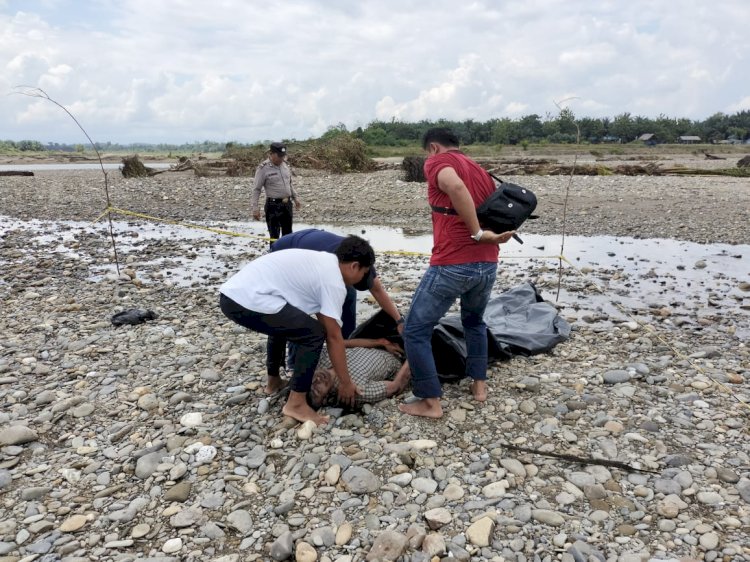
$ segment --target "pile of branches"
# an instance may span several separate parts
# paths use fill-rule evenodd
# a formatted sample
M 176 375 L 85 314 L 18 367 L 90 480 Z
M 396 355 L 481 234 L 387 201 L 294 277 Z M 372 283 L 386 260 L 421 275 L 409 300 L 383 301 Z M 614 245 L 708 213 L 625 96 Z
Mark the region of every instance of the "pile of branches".
M 514 165 L 509 166 L 500 165 L 490 169 L 497 175 L 567 175 L 598 176 L 618 175 L 631 176 L 701 175 L 729 176 L 738 177 L 750 177 L 750 168 L 733 168 L 711 169 L 676 167 L 667 168 L 652 162 L 637 164 L 624 164 L 611 167 L 598 164 L 580 164 L 572 165 L 554 164 Z
M 125 157 L 121 160 L 123 165 L 120 169 L 123 176 L 127 178 L 142 177 L 149 177 L 161 173 L 161 171 L 145 166 L 140 160 L 137 154 L 136 155 Z
M 366 143 L 348 133 L 341 133 L 331 137 L 319 139 L 302 143 L 289 149 L 290 154 L 289 159 L 291 165 L 303 168 L 309 168 L 330 171 L 336 173 L 359 172 L 373 171 L 376 167 L 375 162 L 366 155 Z
M 291 167 L 316 169 L 338 173 L 371 171 L 376 168 L 375 162 L 366 155 L 366 143 L 348 133 L 341 133 L 333 136 L 307 141 L 287 143 L 288 154 L 287 161 Z M 257 168 L 268 155 L 268 147 L 264 145 L 241 146 L 230 144 L 221 157 L 226 160 L 222 165 L 225 174 L 231 176 L 253 176 Z M 203 168 L 199 173 L 209 175 L 217 175 Z
M 421 156 L 407 156 L 402 160 L 401 168 L 404 172 L 403 181 L 408 182 L 426 182 L 426 178 L 424 174 L 424 169 L 425 157 Z

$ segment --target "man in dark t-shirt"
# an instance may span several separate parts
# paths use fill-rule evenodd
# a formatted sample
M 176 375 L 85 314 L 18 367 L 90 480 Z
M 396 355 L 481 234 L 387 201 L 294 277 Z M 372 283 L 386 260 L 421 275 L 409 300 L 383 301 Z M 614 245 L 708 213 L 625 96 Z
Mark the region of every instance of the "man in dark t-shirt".
M 347 339 L 356 327 L 356 305 L 357 291 L 369 291 L 380 306 L 397 324 L 399 334 L 403 331 L 404 319 L 390 298 L 378 277 L 374 267 L 371 267 L 369 273 L 359 283 L 347 288 L 347 295 L 342 312 L 342 335 Z M 283 236 L 271 244 L 271 252 L 294 248 L 320 251 L 334 253 L 345 237 L 319 229 L 312 228 L 299 231 Z

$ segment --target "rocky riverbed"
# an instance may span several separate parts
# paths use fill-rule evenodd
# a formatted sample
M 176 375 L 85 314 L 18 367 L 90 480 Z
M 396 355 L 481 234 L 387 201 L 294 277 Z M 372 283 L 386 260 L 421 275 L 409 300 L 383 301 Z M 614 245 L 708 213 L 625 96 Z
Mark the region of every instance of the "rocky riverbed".
M 279 403 L 263 399 L 264 339 L 227 322 L 217 308 L 217 286 L 243 263 L 266 251 L 264 239 L 223 236 L 119 215 L 115 229 L 121 272 L 115 273 L 106 221 L 89 225 L 105 207 L 102 173 L 80 171 L 2 178 L 0 187 L 0 560 L 331 560 L 494 560 L 541 561 L 750 560 L 750 382 L 750 286 L 749 181 L 731 178 L 679 177 L 515 177 L 539 194 L 541 218 L 524 226 L 530 253 L 541 235 L 560 235 L 566 198 L 565 231 L 595 245 L 612 244 L 600 260 L 581 254 L 559 272 L 556 259 L 503 260 L 497 291 L 533 279 L 546 298 L 554 303 L 574 327 L 572 338 L 551 352 L 492 365 L 490 399 L 482 406 L 472 401 L 466 384 L 445 385 L 443 420 L 421 420 L 399 414 L 396 397 L 354 414 L 333 409 L 330 426 L 311 430 L 282 417 Z M 307 224 L 388 225 L 416 234 L 430 231 L 424 185 L 401 183 L 397 170 L 340 176 L 301 171 L 295 180 L 305 206 L 296 219 Z M 250 215 L 247 178 L 197 178 L 183 172 L 127 181 L 110 172 L 112 206 L 160 217 L 234 229 Z M 378 252 L 379 272 L 397 305 L 406 311 L 428 257 Z M 110 316 L 131 307 L 154 310 L 159 318 L 137 326 L 113 327 Z M 363 294 L 361 317 L 373 309 Z

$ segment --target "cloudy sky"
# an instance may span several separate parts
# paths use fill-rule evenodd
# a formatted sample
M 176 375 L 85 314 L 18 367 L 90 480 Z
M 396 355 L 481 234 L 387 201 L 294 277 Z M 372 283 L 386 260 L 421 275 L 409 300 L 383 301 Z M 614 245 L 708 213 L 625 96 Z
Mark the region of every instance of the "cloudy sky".
M 70 110 L 95 141 L 177 143 L 205 140 L 252 142 L 260 140 L 317 136 L 341 122 L 351 130 L 375 120 L 476 119 L 554 114 L 561 103 L 579 116 L 603 117 L 628 112 L 634 115 L 684 117 L 701 120 L 717 112 L 732 113 L 750 108 L 750 46 L 747 35 L 750 6 L 747 0 L 492 0 L 287 0 L 276 2 L 249 0 L 0 0 L 0 139 L 85 143 L 81 133 L 63 111 L 47 101 L 14 93 L 18 85 L 40 88 Z

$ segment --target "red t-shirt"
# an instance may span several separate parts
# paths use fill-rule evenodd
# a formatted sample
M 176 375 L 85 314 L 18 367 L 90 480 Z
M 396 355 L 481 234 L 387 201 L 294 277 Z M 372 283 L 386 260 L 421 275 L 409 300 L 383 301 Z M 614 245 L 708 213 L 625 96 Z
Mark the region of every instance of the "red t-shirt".
M 480 262 L 498 262 L 499 246 L 492 244 L 479 244 L 472 239 L 469 231 L 462 219 L 457 215 L 448 215 L 432 212 L 433 230 L 433 246 L 430 265 L 450 265 Z M 439 172 L 446 168 L 453 168 L 466 186 L 477 208 L 495 189 L 495 184 L 486 171 L 462 153 L 456 150 L 432 156 L 425 161 L 424 170 L 428 183 L 428 201 L 430 205 L 452 208 L 452 204 L 448 195 L 439 189 L 437 177 Z

